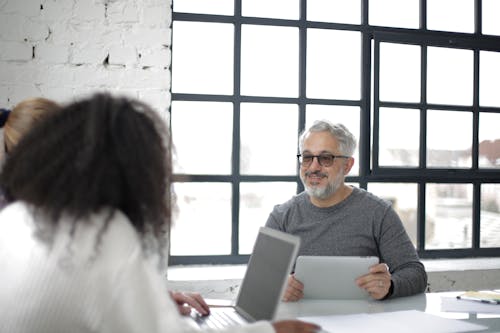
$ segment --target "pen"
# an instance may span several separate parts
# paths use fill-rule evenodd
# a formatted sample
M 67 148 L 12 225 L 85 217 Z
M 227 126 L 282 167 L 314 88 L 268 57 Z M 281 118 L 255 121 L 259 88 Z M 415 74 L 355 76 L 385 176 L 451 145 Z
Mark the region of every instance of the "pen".
M 500 300 L 494 299 L 483 299 L 467 296 L 457 296 L 457 299 L 466 300 L 475 301 L 488 304 L 500 304 Z

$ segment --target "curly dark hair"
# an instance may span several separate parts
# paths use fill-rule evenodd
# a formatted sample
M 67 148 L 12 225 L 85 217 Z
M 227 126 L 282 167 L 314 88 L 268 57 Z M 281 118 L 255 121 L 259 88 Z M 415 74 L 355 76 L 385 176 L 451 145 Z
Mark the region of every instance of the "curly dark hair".
M 152 232 L 159 239 L 165 236 L 170 224 L 170 180 L 171 174 L 170 135 L 162 119 L 146 105 L 136 100 L 101 93 L 68 105 L 35 126 L 18 144 L 6 161 L 0 176 L 0 185 L 10 200 L 23 200 L 49 216 L 49 221 L 55 225 L 64 213 L 77 219 L 86 217 L 102 208 L 109 207 L 123 211 L 140 235 Z

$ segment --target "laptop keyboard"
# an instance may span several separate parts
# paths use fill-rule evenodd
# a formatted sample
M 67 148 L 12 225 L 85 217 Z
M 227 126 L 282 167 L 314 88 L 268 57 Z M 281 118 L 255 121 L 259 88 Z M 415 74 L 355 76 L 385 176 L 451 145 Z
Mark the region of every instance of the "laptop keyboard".
M 236 312 L 232 311 L 218 311 L 212 307 L 210 315 L 206 316 L 202 316 L 198 315 L 195 316 L 195 320 L 201 328 L 210 328 L 217 329 L 226 327 L 231 326 L 241 325 L 245 323 L 245 322 Z

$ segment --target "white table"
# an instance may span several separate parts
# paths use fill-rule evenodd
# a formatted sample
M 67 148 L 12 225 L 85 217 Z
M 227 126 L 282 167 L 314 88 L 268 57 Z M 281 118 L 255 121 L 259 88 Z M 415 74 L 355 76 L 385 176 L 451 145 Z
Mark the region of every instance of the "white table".
M 380 301 L 372 300 L 302 300 L 298 302 L 281 303 L 278 309 L 277 319 L 295 318 L 299 317 L 364 313 L 371 313 L 390 312 L 406 310 L 417 310 L 447 318 L 463 320 L 486 326 L 490 329 L 481 331 L 482 332 L 500 332 L 500 314 L 489 314 L 458 312 L 443 312 L 441 306 L 441 296 L 453 297 L 461 293 L 459 292 L 447 292 L 445 293 L 429 293 Z

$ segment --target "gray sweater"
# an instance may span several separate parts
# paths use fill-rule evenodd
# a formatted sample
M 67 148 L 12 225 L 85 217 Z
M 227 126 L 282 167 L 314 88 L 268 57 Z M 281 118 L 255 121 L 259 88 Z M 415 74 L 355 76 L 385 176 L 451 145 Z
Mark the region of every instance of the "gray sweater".
M 381 262 L 385 263 L 389 266 L 392 277 L 393 290 L 390 297 L 406 296 L 424 292 L 427 286 L 427 274 L 405 230 L 399 217 L 390 203 L 362 189 L 353 188 L 353 192 L 345 200 L 331 207 L 321 208 L 315 206 L 311 203 L 307 193 L 302 192 L 283 204 L 275 206 L 265 226 L 300 236 L 301 240 L 299 255 L 335 256 L 378 256 Z

